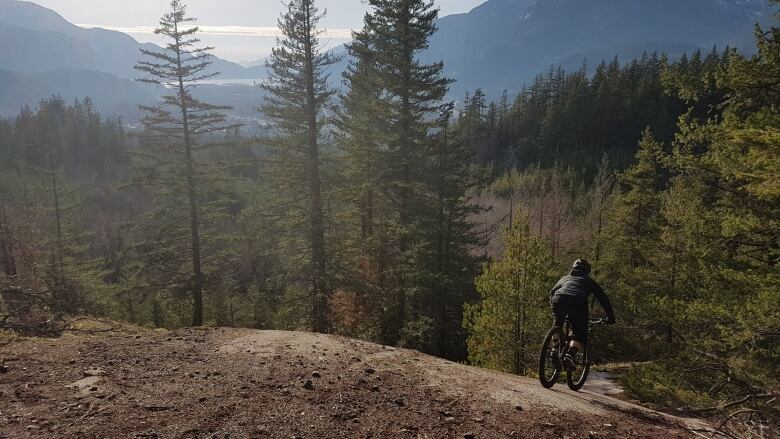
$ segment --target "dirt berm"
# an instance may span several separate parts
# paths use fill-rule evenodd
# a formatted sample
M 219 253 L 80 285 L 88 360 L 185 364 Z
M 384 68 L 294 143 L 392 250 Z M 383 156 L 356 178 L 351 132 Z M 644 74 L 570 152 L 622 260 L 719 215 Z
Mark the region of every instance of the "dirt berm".
M 572 392 L 560 386 L 548 391 L 533 380 L 453 363 L 409 350 L 391 348 L 341 337 L 294 332 L 199 328 L 170 332 L 147 332 L 136 335 L 70 336 L 54 339 L 27 339 L 0 346 L 0 438 L 219 438 L 481 438 L 692 438 L 692 430 L 705 427 L 695 420 L 676 418 L 589 391 Z

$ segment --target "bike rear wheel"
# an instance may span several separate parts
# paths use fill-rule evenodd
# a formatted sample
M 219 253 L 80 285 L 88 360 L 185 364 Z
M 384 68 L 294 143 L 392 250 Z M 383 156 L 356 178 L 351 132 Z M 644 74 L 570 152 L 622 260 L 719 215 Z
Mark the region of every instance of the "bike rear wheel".
M 589 374 L 590 362 L 590 352 L 588 343 L 584 343 L 582 347 L 580 359 L 575 369 L 566 371 L 568 388 L 578 392 L 583 386 Z
M 562 355 L 562 346 L 565 340 L 562 330 L 558 327 L 553 327 L 548 332 L 544 339 L 540 352 L 538 367 L 539 380 L 543 387 L 550 388 L 556 383 L 560 375 L 562 368 L 560 359 Z

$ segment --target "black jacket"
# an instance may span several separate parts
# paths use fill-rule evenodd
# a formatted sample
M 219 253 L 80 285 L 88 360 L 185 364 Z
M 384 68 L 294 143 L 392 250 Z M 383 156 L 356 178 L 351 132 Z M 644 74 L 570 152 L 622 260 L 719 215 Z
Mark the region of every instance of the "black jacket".
M 594 280 L 585 274 L 573 271 L 568 275 L 562 277 L 550 291 L 550 299 L 552 300 L 554 296 L 570 296 L 580 298 L 586 303 L 588 298 L 592 295 L 594 295 L 607 314 L 607 318 L 611 321 L 615 321 L 614 311 L 609 299 L 600 285 Z

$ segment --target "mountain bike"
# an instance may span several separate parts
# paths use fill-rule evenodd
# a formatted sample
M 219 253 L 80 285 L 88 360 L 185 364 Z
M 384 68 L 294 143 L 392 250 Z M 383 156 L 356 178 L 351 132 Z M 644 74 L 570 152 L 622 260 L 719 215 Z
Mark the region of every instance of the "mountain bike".
M 570 323 L 567 318 L 563 327 L 553 326 L 546 335 L 539 356 L 539 381 L 546 388 L 550 388 L 556 384 L 562 372 L 563 366 L 562 360 L 568 349 L 573 336 Z M 589 344 L 591 331 L 595 326 L 606 324 L 606 319 L 590 319 L 588 326 L 588 342 L 583 344 L 576 367 L 572 370 L 566 370 L 566 380 L 570 389 L 577 391 L 581 389 L 587 378 L 590 366 L 590 349 Z

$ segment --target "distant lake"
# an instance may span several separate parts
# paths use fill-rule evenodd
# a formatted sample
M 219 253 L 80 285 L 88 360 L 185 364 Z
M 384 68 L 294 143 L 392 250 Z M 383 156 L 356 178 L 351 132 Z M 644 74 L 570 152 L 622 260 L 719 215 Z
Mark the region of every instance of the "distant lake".
M 200 84 L 213 85 L 223 86 L 224 85 L 237 85 L 252 86 L 260 82 L 263 78 L 257 78 L 255 79 L 214 79 L 199 81 Z

